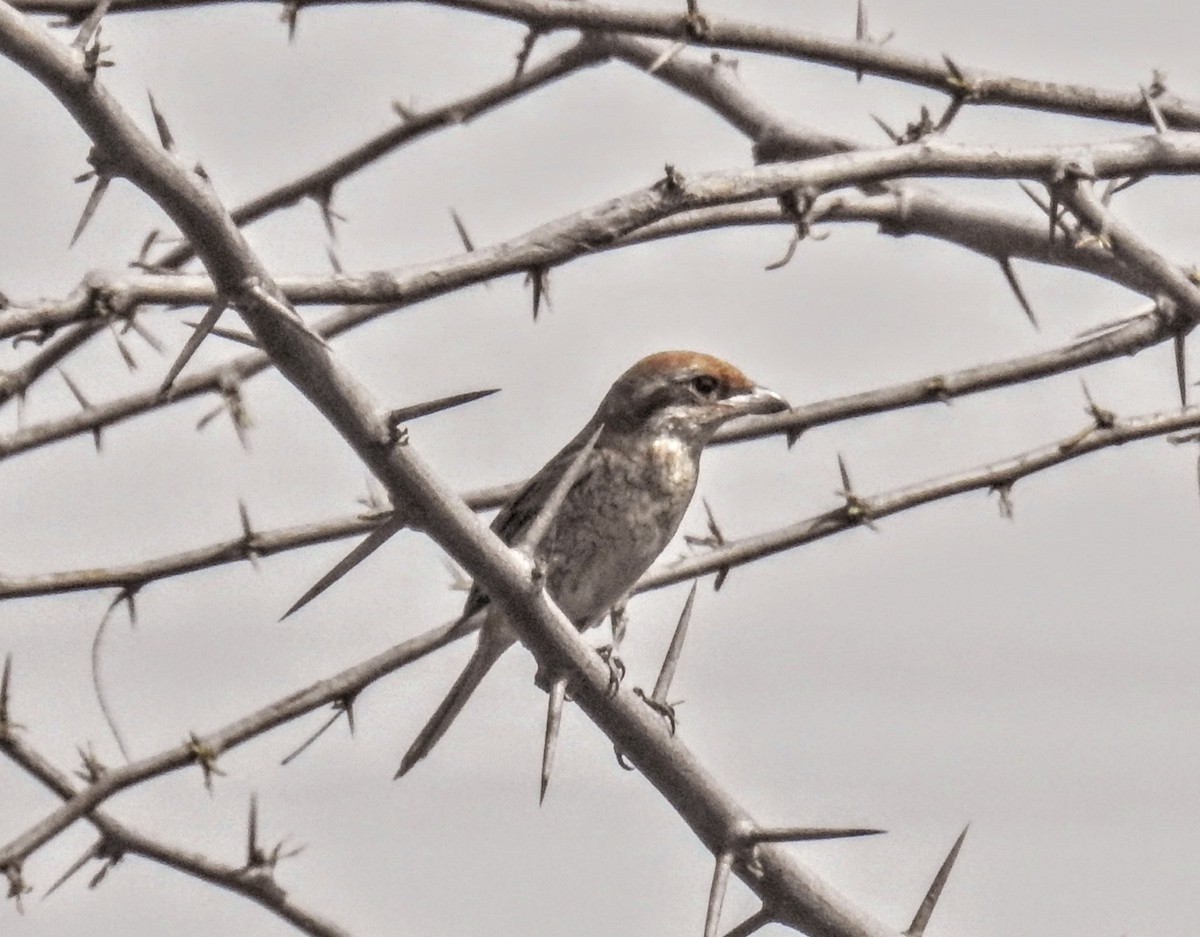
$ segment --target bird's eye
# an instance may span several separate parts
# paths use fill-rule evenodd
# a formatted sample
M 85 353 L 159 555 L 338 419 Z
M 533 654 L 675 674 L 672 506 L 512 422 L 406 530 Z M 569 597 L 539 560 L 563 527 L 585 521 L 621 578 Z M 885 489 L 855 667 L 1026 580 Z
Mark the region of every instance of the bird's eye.
M 713 398 L 717 393 L 720 388 L 720 381 L 711 375 L 701 374 L 691 379 L 690 385 L 696 394 L 704 398 Z

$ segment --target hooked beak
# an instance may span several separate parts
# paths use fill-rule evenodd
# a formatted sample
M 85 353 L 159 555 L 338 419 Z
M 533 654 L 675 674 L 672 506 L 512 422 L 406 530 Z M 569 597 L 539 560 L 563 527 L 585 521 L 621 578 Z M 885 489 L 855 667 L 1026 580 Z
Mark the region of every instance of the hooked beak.
M 734 415 L 765 415 L 789 410 L 790 406 L 784 398 L 770 389 L 756 385 L 746 392 L 725 398 L 724 405 L 734 411 Z

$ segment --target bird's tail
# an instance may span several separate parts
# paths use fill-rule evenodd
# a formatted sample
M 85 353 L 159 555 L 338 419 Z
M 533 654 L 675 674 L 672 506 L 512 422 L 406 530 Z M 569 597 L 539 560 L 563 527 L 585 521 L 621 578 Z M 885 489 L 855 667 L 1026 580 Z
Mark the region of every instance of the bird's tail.
M 443 736 L 480 683 L 501 655 L 515 642 L 508 634 L 497 634 L 485 624 L 474 653 L 442 702 L 404 755 L 396 778 L 403 776 L 419 761 L 425 757 Z

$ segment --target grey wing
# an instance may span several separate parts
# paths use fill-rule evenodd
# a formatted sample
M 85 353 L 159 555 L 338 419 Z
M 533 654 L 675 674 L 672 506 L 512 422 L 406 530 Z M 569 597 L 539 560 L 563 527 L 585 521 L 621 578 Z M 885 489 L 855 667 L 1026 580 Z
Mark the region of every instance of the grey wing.
M 580 450 L 591 437 L 595 430 L 594 423 L 590 422 L 584 429 L 527 481 L 501 510 L 493 520 L 490 527 L 504 543 L 511 545 L 519 539 L 532 523 L 555 484 L 569 468 Z M 474 585 L 464 606 L 463 618 L 468 617 L 486 606 L 489 600 L 486 594 Z M 590 473 L 585 469 L 576 481 L 573 487 L 578 487 Z

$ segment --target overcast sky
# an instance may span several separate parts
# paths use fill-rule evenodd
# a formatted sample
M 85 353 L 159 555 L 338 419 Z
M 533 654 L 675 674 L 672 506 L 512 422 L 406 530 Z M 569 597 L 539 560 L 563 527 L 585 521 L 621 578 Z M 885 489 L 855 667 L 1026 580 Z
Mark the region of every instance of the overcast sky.
M 956 834 L 970 821 L 969 838 L 928 933 L 967 937 L 1193 937 L 1200 914 L 1200 581 L 1195 572 L 1200 523 L 1195 449 L 1153 440 L 1092 456 L 1016 485 L 1011 523 L 983 493 L 943 501 L 736 571 L 718 595 L 703 583 L 676 688 L 685 742 L 763 823 L 885 827 L 885 838 L 796 847 L 797 856 L 864 909 L 903 930 Z M 798 404 L 1063 345 L 1084 328 L 1137 311 L 1143 299 L 1079 274 L 1017 265 L 1043 328 L 1032 330 L 993 263 L 932 240 L 886 238 L 861 225 L 803 245 L 785 269 L 763 272 L 788 244 L 781 228 L 720 232 L 599 255 L 553 272 L 550 308 L 535 325 L 518 276 L 411 307 L 336 341 L 336 352 L 391 406 L 488 386 L 502 394 L 413 426 L 413 443 L 450 483 L 463 489 L 515 480 L 535 470 L 588 418 L 615 375 L 648 351 L 685 346 L 723 356 Z M 226 755 L 213 796 L 186 770 L 114 799 L 113 813 L 170 842 L 239 863 L 248 795 L 257 790 L 265 835 L 308 847 L 279 872 L 295 899 L 359 934 L 700 934 L 712 858 L 642 778 L 619 770 L 606 739 L 576 710 L 568 710 L 549 796 L 537 809 L 543 702 L 524 652 L 509 653 L 434 754 L 400 783 L 390 780 L 401 755 L 470 652 L 460 644 L 375 685 L 359 699 L 354 740 L 339 726 L 287 769 L 277 763 L 324 719 L 317 713 Z M 117 65 L 100 76 L 148 129 L 150 89 L 184 151 L 202 162 L 228 206 L 288 179 L 391 125 L 393 99 L 426 108 L 502 78 L 523 33 L 511 24 L 415 4 L 305 8 L 292 46 L 272 4 L 243 4 L 106 19 L 103 34 Z M 194 429 L 216 401 L 193 401 L 108 431 L 100 458 L 86 436 L 0 462 L 0 574 L 13 575 L 140 560 L 238 535 L 238 498 L 263 529 L 353 513 L 365 471 L 339 437 L 277 376 L 247 384 L 252 448 L 244 453 L 225 418 Z M 714 114 L 616 61 L 402 151 L 337 188 L 338 254 L 347 271 L 403 266 L 460 250 L 448 208 L 459 210 L 477 243 L 489 243 L 655 180 L 668 162 L 686 172 L 751 165 L 747 141 Z M 406 532 L 303 613 L 278 625 L 279 613 L 350 547 L 347 541 L 156 584 L 140 594 L 137 630 L 114 618 L 101 666 L 135 758 L 219 725 L 453 616 L 461 600 L 433 543 Z M 1074 376 L 812 430 L 790 451 L 777 439 L 708 452 L 700 485 L 730 537 L 768 530 L 836 507 L 838 452 L 863 493 L 880 492 L 1053 442 L 1086 425 L 1079 379 Z M 1173 92 L 1200 99 L 1200 6 L 1155 0 L 1129 4 L 874 0 L 870 24 L 899 48 L 1021 76 L 1132 89 L 1161 67 Z M 0 289 L 14 300 L 67 295 L 91 268 L 123 268 L 162 213 L 130 185 L 117 181 L 75 249 L 65 249 L 85 199 L 86 139 L 48 92 L 0 61 Z M 120 760 L 90 689 L 90 642 L 112 593 L 0 604 L 0 649 L 15 654 L 14 714 L 35 744 L 65 767 L 90 739 L 105 761 Z M 275 917 L 236 898 L 134 857 L 89 892 L 84 875 L 22 917 L 0 908 L 0 930 L 27 935 L 290 933 Z M 814 65 L 737 55 L 744 86 L 802 121 L 882 145 L 872 112 L 899 127 L 942 96 Z M 1196 261 L 1200 192 L 1193 180 L 1152 181 L 1117 199 L 1117 210 L 1180 263 Z M 952 137 L 996 144 L 1125 138 L 1140 128 L 981 108 L 961 115 Z M 1092 397 L 1121 415 L 1177 405 L 1169 347 L 1089 370 Z M 328 270 L 320 213 L 306 203 L 249 229 L 251 244 L 278 274 Z M 634 684 L 650 687 L 686 589 L 677 587 L 635 600 L 626 658 Z M 134 340 L 143 369 L 131 376 L 107 339 L 66 364 L 87 395 L 105 401 L 160 379 L 168 363 Z M 706 10 L 840 36 L 853 33 L 852 1 L 705 3 Z M 0 764 L 0 839 L 7 842 L 55 802 L 15 767 Z M 80 823 L 29 860 L 24 875 L 42 891 L 93 841 Z M 39 421 L 77 406 L 62 381 L 52 376 L 30 396 L 24 419 Z M 1016 208 L 1032 207 L 1011 183 L 953 184 L 953 190 Z M 198 312 L 151 315 L 152 329 L 177 348 Z M 755 898 L 735 882 L 725 908 L 727 926 L 756 910 Z M 232 353 L 209 341 L 191 370 Z M 704 532 L 698 503 L 683 530 Z M 15 428 L 11 406 L 0 412 L 0 434 Z M 28 354 L 2 349 L 0 368 Z

